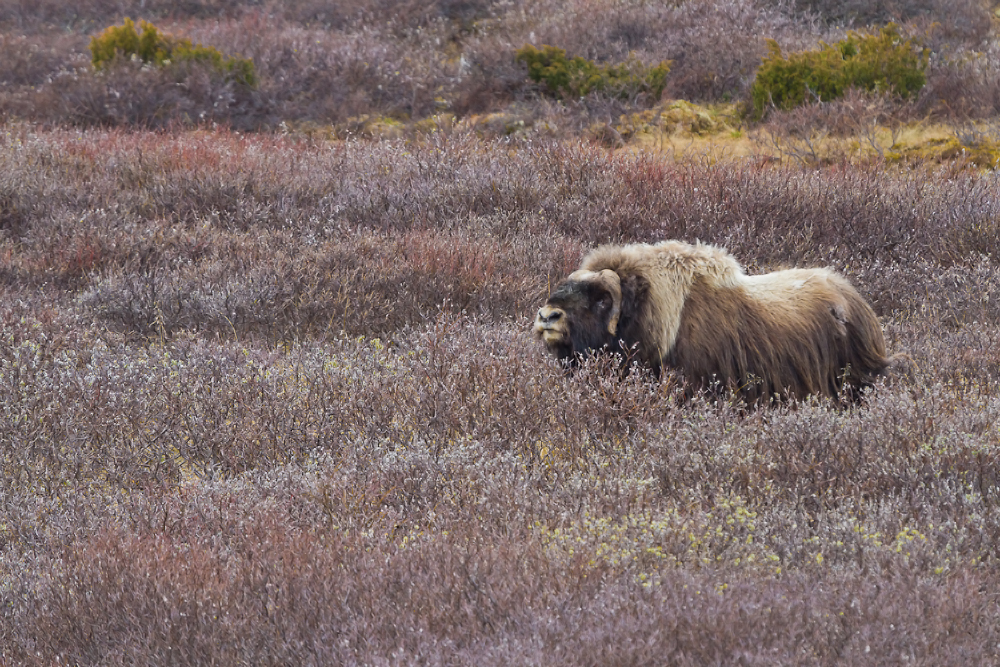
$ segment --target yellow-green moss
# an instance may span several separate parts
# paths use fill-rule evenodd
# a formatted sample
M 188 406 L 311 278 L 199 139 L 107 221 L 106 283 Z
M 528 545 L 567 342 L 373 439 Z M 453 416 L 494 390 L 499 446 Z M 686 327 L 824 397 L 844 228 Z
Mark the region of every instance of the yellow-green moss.
M 903 160 L 918 162 L 941 162 L 957 160 L 964 160 L 982 169 L 994 170 L 1000 167 L 1000 143 L 993 140 L 984 140 L 973 145 L 965 145 L 955 137 L 935 138 L 919 143 L 901 146 L 899 153 Z

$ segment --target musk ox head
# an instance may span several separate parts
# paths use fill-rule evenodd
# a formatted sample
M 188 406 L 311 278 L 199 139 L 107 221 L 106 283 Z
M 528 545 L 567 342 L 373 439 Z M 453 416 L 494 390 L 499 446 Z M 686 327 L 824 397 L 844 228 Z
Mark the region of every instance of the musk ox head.
M 843 276 L 826 268 L 792 269 L 749 277 L 727 252 L 713 246 L 667 241 L 652 245 L 601 246 L 586 257 L 581 267 L 558 285 L 536 315 L 534 331 L 557 358 L 570 361 L 601 350 L 622 352 L 659 373 L 664 366 L 680 371 L 691 389 L 719 386 L 731 388 L 749 402 L 815 394 L 837 397 L 847 388 L 853 397 L 883 374 L 889 364 L 880 325 L 872 309 Z
M 622 288 L 620 276 L 613 270 L 605 269 L 600 271 L 580 270 L 573 273 L 554 290 L 537 314 L 534 329 L 549 350 L 559 359 L 570 359 L 576 355 L 617 346 L 617 335 L 622 302 Z

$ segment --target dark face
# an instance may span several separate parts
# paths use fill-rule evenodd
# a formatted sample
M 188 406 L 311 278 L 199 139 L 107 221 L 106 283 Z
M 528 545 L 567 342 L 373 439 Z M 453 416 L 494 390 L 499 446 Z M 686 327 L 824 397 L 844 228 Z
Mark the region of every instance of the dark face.
M 558 286 L 537 314 L 534 329 L 550 351 L 561 359 L 573 357 L 576 353 L 585 354 L 613 344 L 617 341 L 611 332 L 614 328 L 615 296 L 607 284 L 591 272 L 577 279 L 575 274 Z

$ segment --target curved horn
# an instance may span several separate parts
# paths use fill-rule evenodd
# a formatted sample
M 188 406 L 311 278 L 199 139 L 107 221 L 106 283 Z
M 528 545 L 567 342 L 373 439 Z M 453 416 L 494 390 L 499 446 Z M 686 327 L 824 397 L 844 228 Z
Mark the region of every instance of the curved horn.
M 620 316 L 622 299 L 621 282 L 619 275 L 614 271 L 610 269 L 605 269 L 599 272 L 601 280 L 611 293 L 612 297 L 612 308 L 608 323 L 608 331 L 612 336 L 616 335 L 618 322 Z

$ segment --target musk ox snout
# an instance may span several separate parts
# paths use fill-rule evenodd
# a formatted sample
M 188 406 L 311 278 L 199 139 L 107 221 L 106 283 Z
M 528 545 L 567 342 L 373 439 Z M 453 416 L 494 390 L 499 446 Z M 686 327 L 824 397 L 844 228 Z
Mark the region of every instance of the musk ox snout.
M 543 306 L 538 312 L 535 325 L 544 328 L 548 328 L 550 327 L 563 317 L 564 313 L 562 310 L 548 306 Z
M 566 314 L 563 309 L 547 304 L 538 310 L 534 325 L 534 331 L 542 339 L 545 344 L 551 348 L 558 345 L 564 345 L 569 334 L 566 324 Z

